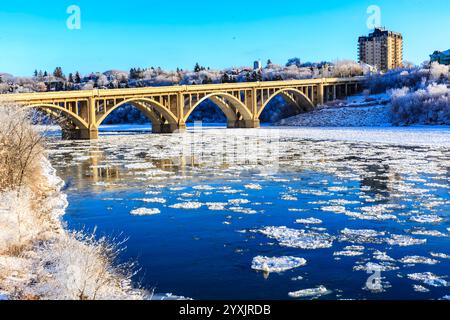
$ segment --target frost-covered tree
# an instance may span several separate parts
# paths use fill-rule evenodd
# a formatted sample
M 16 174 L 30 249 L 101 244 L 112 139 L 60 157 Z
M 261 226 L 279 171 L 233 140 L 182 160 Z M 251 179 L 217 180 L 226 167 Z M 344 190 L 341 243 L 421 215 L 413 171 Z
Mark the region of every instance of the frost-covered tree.
M 430 76 L 431 80 L 445 80 L 449 78 L 450 76 L 449 70 L 449 66 L 445 65 L 442 65 L 437 62 L 432 62 L 430 66 Z
M 410 88 L 406 87 L 399 89 L 392 90 L 390 93 L 392 101 L 392 108 L 391 110 L 393 123 L 398 125 L 421 124 L 450 124 L 450 89 L 447 85 L 432 83 L 424 88 L 415 91 Z
M 332 73 L 334 77 L 348 77 L 359 76 L 363 75 L 363 70 L 362 66 L 354 61 L 348 60 L 339 60 L 335 62 L 335 63 L 332 70 Z

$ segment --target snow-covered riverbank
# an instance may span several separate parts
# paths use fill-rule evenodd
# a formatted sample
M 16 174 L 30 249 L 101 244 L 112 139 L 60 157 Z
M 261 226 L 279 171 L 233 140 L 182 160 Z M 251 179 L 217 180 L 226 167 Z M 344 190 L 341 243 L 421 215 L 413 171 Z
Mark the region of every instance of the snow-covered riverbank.
M 144 292 L 134 289 L 129 278 L 122 274 L 110 264 L 114 248 L 104 240 L 94 240 L 93 236 L 87 236 L 80 233 L 71 233 L 65 230 L 61 220 L 68 204 L 66 195 L 61 191 L 65 183 L 58 177 L 48 160 L 44 158 L 42 162 L 42 180 L 39 194 L 30 190 L 19 194 L 15 191 L 0 193 L 0 223 L 2 227 L 0 231 L 0 297 L 6 299 L 141 299 L 145 296 Z
M 350 97 L 345 101 L 329 106 L 323 106 L 318 108 L 311 112 L 300 114 L 280 121 L 275 125 L 287 126 L 322 127 L 342 127 L 391 126 L 391 120 L 389 98 L 386 94 L 376 95 L 366 97 L 363 95 Z
M 132 265 L 128 264 L 117 265 L 119 248 L 104 238 L 98 239 L 93 234 L 87 234 L 82 231 L 70 232 L 66 230 L 62 218 L 68 205 L 67 196 L 63 193 L 64 181 L 58 177 L 55 170 L 46 157 L 43 139 L 31 123 L 30 114 L 22 109 L 4 106 L 0 113 L 0 206 L 0 300 L 86 300 L 143 299 L 151 296 L 145 292 L 134 288 L 131 280 L 133 273 Z

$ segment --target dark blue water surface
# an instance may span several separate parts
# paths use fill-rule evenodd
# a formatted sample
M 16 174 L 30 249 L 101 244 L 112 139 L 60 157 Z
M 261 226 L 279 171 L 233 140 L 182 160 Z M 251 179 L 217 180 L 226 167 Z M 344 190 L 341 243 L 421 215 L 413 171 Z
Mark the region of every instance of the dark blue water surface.
M 450 258 L 431 256 L 431 252 L 450 255 L 449 220 L 450 202 L 449 187 L 449 149 L 437 147 L 404 147 L 400 145 L 305 139 L 294 135 L 283 137 L 279 143 L 280 153 L 275 156 L 279 163 L 277 171 L 261 174 L 261 167 L 269 166 L 270 159 L 253 163 L 240 159 L 231 166 L 203 158 L 198 164 L 190 158 L 185 161 L 172 161 L 178 154 L 165 144 L 169 136 L 140 135 L 104 136 L 97 142 L 53 142 L 50 156 L 60 175 L 66 180 L 69 205 L 65 219 L 69 229 L 95 231 L 98 235 L 128 239 L 121 260 L 137 262 L 140 269 L 135 278 L 136 283 L 160 293 L 171 293 L 196 299 L 290 299 L 288 292 L 324 286 L 330 291 L 320 299 L 438 299 L 450 294 L 450 287 L 410 279 L 409 274 L 429 272 L 449 281 Z M 281 226 L 328 234 L 334 238 L 332 247 L 309 250 L 282 246 L 276 241 L 256 231 L 267 226 Z M 280 273 L 265 274 L 250 267 L 255 256 L 279 257 L 284 256 L 302 257 L 308 261 L 305 266 Z M 374 272 L 353 269 L 368 262 L 382 263 L 373 257 L 376 250 L 384 252 L 394 259 L 390 264 L 395 270 L 381 272 L 382 292 L 366 289 L 366 281 Z M 349 241 L 341 238 L 344 228 L 357 230 L 368 229 L 386 233 L 377 241 Z M 377 218 L 370 220 L 351 217 L 333 206 L 344 207 L 347 212 L 364 213 L 363 207 L 381 208 L 380 214 L 395 215 L 395 219 L 382 220 Z M 426 239 L 426 243 L 406 246 L 387 243 L 392 234 L 409 236 L 415 239 Z M 365 246 L 361 256 L 337 256 L 333 254 L 351 245 Z M 437 260 L 435 264 L 407 264 L 398 260 L 408 256 L 419 256 Z M 141 174 L 154 169 L 130 169 L 130 163 L 152 163 L 155 169 L 173 174 Z M 138 208 L 158 208 L 161 214 L 145 216 L 131 215 L 131 211 Z M 202 203 L 199 209 L 174 209 L 172 205 L 188 201 Z M 311 225 L 295 224 L 296 219 L 311 217 L 321 219 L 323 224 Z M 439 216 L 439 222 L 423 223 L 413 221 L 412 216 Z M 210 210 L 206 203 L 228 203 L 223 211 Z M 430 230 L 441 233 L 432 235 L 414 234 L 414 230 Z M 163 198 L 165 203 L 146 202 L 141 199 Z M 233 211 L 234 207 L 253 210 L 250 214 Z M 229 200 L 246 199 L 248 203 L 233 205 Z M 250 143 L 263 139 L 259 134 L 248 138 Z M 420 285 L 430 291 L 420 293 L 413 285 Z M 214 152 L 205 144 L 203 154 Z M 164 159 L 165 147 L 169 156 Z M 259 185 L 257 190 L 248 184 Z

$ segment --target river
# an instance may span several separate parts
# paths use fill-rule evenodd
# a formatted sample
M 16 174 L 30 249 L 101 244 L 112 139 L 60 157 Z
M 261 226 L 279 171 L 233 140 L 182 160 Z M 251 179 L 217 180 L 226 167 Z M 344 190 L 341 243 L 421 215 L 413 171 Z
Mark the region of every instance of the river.
M 125 239 L 126 248 L 119 258 L 125 261 L 135 261 L 140 268 L 134 280 L 145 288 L 195 299 L 292 299 L 299 290 L 324 287 L 323 293 L 307 296 L 325 299 L 438 299 L 449 295 L 450 255 L 450 128 L 293 128 L 229 129 L 194 126 L 185 134 L 155 135 L 138 126 L 105 127 L 98 141 L 65 141 L 51 139 L 48 149 L 49 158 L 60 176 L 66 181 L 69 206 L 64 218 L 69 229 L 95 231 L 97 235 Z M 304 258 L 306 263 L 282 272 L 266 272 L 258 270 L 262 257 Z M 289 259 L 283 258 L 275 261 L 289 264 Z

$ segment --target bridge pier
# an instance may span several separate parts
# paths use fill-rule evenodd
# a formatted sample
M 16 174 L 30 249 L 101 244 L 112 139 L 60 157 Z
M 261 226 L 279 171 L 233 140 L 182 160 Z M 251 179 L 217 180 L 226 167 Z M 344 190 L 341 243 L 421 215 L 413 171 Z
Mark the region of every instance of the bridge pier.
M 182 132 L 186 131 L 186 124 L 166 123 L 168 124 L 152 125 L 152 133 L 159 134 L 169 133 Z
M 260 126 L 260 120 L 258 119 L 256 120 L 246 120 L 228 121 L 227 126 L 229 128 L 259 128 Z
M 94 140 L 98 139 L 98 129 L 63 129 L 62 132 L 62 139 L 67 140 Z

